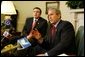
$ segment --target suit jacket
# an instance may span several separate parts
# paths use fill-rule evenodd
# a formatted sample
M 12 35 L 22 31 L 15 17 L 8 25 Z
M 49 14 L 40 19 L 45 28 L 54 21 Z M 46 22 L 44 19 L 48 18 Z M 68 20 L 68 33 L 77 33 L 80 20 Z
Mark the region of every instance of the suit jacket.
M 75 53 L 75 48 L 76 50 L 75 43 L 75 34 L 74 29 L 71 23 L 67 21 L 63 21 L 61 19 L 56 28 L 56 35 L 54 36 L 54 40 L 52 40 L 52 37 L 51 39 L 49 32 L 50 34 L 50 27 L 49 25 L 47 35 L 44 39 L 44 42 L 42 43 L 42 47 L 46 49 L 49 56 L 57 55 L 63 53 Z
M 47 22 L 47 20 L 43 19 L 45 18 L 40 17 L 37 22 L 34 28 L 37 28 L 40 33 L 41 33 L 42 37 L 45 36 L 45 35 L 47 31 L 47 25 L 48 27 Z M 32 16 L 31 18 L 27 18 L 26 23 L 25 21 L 25 25 L 22 32 L 24 34 L 22 35 L 26 35 L 25 36 L 29 34 L 32 28 L 33 18 Z

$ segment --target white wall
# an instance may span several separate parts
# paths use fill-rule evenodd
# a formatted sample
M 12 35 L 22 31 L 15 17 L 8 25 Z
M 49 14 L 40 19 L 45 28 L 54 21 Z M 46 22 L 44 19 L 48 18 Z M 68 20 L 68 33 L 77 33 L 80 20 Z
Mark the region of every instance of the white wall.
M 45 2 L 47 1 L 13 1 L 14 4 L 16 8 L 19 12 L 19 13 L 18 26 L 17 31 L 22 31 L 25 21 L 27 17 L 32 17 L 33 8 L 36 7 L 36 6 L 41 8 L 42 10 L 42 15 L 40 15 L 44 18 L 46 18 L 45 11 Z
M 26 18 L 27 17 L 31 17 L 32 16 L 33 8 L 36 7 L 36 6 L 41 8 L 42 10 L 42 15 L 41 16 L 46 19 L 47 19 L 47 17 L 45 13 L 46 6 L 46 2 L 55 2 L 53 1 L 13 1 L 14 4 L 16 8 L 19 12 L 18 26 L 17 31 L 22 31 Z M 66 3 L 65 5 L 66 1 L 60 1 L 60 8 L 62 15 L 62 19 L 65 20 L 70 21 L 74 26 L 74 20 L 73 19 L 74 17 L 70 11 L 71 9 L 67 7 Z
M 60 1 L 60 9 L 62 13 L 62 19 L 65 20 L 70 21 L 73 25 L 76 32 L 80 26 L 84 26 L 84 9 L 71 9 L 67 7 L 66 2 L 68 1 Z

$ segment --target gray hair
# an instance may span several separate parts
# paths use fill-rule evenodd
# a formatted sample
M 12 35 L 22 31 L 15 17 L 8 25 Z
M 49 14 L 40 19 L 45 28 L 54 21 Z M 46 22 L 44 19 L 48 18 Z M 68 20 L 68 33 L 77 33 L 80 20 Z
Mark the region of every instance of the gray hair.
M 61 16 L 61 11 L 58 9 L 54 7 L 48 7 L 48 10 L 53 10 L 57 13 L 55 14 L 60 14 Z
M 49 10 L 53 10 L 57 13 L 55 14 L 60 14 L 60 19 L 61 17 L 61 12 L 58 8 L 52 7 L 48 7 L 47 11 Z M 47 12 L 47 13 L 48 13 L 49 12 Z

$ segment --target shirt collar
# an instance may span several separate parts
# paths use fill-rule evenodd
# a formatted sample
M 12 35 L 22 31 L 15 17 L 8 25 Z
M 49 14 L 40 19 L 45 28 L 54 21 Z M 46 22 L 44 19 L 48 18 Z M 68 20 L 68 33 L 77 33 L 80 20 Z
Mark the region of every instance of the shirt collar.
M 57 27 L 58 23 L 59 25 L 60 20 L 57 22 L 56 22 L 54 26 Z
M 35 22 L 35 20 L 38 21 L 38 19 L 33 18 L 33 22 Z

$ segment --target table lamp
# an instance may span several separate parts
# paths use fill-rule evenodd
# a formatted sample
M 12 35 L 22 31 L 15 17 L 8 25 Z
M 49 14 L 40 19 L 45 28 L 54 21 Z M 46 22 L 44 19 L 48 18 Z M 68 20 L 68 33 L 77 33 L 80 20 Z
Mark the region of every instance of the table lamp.
M 4 24 L 6 25 L 2 26 L 5 28 L 3 29 L 9 32 L 9 29 L 10 31 L 12 27 L 13 29 L 11 21 L 12 19 L 11 20 L 11 15 L 15 15 L 16 13 L 16 11 L 14 5 L 12 1 L 2 1 L 1 4 L 1 14 L 4 15 Z
M 11 15 L 15 15 L 16 13 L 16 11 L 14 5 L 12 1 L 2 1 L 1 4 L 1 14 L 5 15 L 5 19 L 11 19 Z
M 16 11 L 14 5 L 12 1 L 2 1 L 1 4 L 1 14 L 4 15 L 5 25 L 10 26 L 11 24 L 11 19 L 12 21 L 11 16 L 11 15 L 15 15 L 16 13 Z

